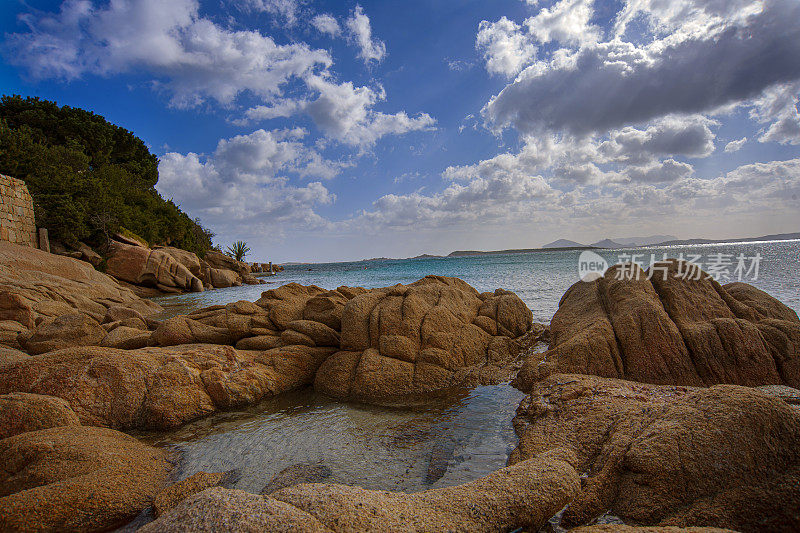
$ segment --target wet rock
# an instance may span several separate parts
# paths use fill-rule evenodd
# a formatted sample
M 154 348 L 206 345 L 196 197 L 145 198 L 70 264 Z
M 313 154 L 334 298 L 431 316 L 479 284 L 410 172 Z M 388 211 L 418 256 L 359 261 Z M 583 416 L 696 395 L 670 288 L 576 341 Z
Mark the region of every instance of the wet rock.
M 0 464 L 5 465 L 0 471 L 0 531 L 93 531 L 110 529 L 125 522 L 150 505 L 166 479 L 170 465 L 165 452 L 142 444 L 132 437 L 110 429 L 78 426 L 65 426 L 24 433 L 0 441 Z
M 23 348 L 29 353 L 34 355 L 65 348 L 80 346 L 94 346 L 99 345 L 106 335 L 106 331 L 99 323 L 83 314 L 75 313 L 58 317 L 51 321 L 44 321 L 33 331 L 32 335 L 21 341 Z
M 264 352 L 239 352 L 231 347 L 201 344 L 170 347 L 150 347 L 134 350 L 93 347 L 80 347 L 50 352 L 18 362 L 0 366 L 0 393 L 23 392 L 56 396 L 67 400 L 83 424 L 123 429 L 140 428 L 166 429 L 173 428 L 221 409 L 230 409 L 253 403 L 270 396 L 311 384 L 318 366 L 335 350 L 330 348 L 284 347 Z
M 303 483 L 319 483 L 324 481 L 332 475 L 332 470 L 327 466 L 320 462 L 315 463 L 299 463 L 286 468 L 277 474 L 261 491 L 261 495 L 266 495 L 287 487 Z
M 476 481 L 457 486 L 410 494 L 367 490 L 357 487 L 320 483 L 296 485 L 279 490 L 268 496 L 257 496 L 239 491 L 211 488 L 185 501 L 173 510 L 141 531 L 211 531 L 233 521 L 243 530 L 254 531 L 461 531 L 492 532 L 510 530 L 520 527 L 535 531 L 570 501 L 580 488 L 579 476 L 570 463 L 576 459 L 563 449 L 502 469 Z
M 651 385 L 575 374 L 555 374 L 533 385 L 531 393 L 520 405 L 514 424 L 521 441 L 509 460 L 511 464 L 555 448 L 568 447 L 578 456 L 577 470 L 587 473 L 581 491 L 563 514 L 564 525 L 585 524 L 607 512 L 621 518 L 625 523 L 684 527 L 702 525 L 744 531 L 794 531 L 800 527 L 800 412 L 780 400 L 763 394 L 752 388 L 723 384 L 708 388 Z
M 0 440 L 22 433 L 54 427 L 73 425 L 80 425 L 79 419 L 66 401 L 60 398 L 35 394 L 17 393 L 0 395 Z
M 728 383 L 752 386 L 778 384 L 800 387 L 800 321 L 794 312 L 762 291 L 743 283 L 722 286 L 705 274 L 680 261 L 673 260 L 654 265 L 652 280 L 636 266 L 614 266 L 601 278 L 593 282 L 578 282 L 566 292 L 551 323 L 552 343 L 544 359 L 553 363 L 558 371 L 580 373 L 660 384 L 705 385 Z M 525 391 L 537 380 L 532 368 L 540 363 L 542 358 L 532 358 L 521 371 L 515 384 Z
M 323 364 L 315 379 L 315 389 L 335 397 L 377 404 L 404 404 L 424 401 L 461 385 L 499 382 L 514 375 L 511 365 L 519 352 L 519 345 L 515 339 L 525 333 L 531 324 L 531 314 L 518 297 L 506 291 L 481 294 L 460 279 L 429 276 L 412 284 L 370 290 L 348 301 L 342 312 L 341 350 Z

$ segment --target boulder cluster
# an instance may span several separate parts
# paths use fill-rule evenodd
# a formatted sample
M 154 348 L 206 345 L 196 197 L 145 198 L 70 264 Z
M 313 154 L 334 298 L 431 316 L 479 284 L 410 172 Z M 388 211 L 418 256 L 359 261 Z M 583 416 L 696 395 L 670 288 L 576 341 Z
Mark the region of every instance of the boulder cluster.
M 208 289 L 263 283 L 259 279 L 252 276 L 253 268 L 250 264 L 236 260 L 216 250 L 209 250 L 203 259 L 198 258 L 196 254 L 174 247 L 157 247 L 152 249 L 134 241 L 125 242 L 111 241 L 105 272 L 127 285 L 139 295 L 150 296 L 166 293 L 199 292 Z
M 161 321 L 151 318 L 159 308 L 80 261 L 1 243 L 0 293 L 0 465 L 0 531 L 95 531 L 113 529 L 152 507 L 146 531 L 274 530 L 292 531 L 537 531 L 544 526 L 590 531 L 795 531 L 800 529 L 800 351 L 800 321 L 791 309 L 746 283 L 721 286 L 703 273 L 687 279 L 685 263 L 660 264 L 665 277 L 635 276 L 636 269 L 615 267 L 595 282 L 579 282 L 567 291 L 549 328 L 532 323 L 531 312 L 515 294 L 503 290 L 481 293 L 459 279 L 430 275 L 412 284 L 373 289 L 346 287 L 330 290 L 292 283 L 264 292 L 260 299 L 213 306 Z M 340 400 L 408 407 L 479 384 L 511 381 L 526 394 L 513 421 L 519 442 L 506 467 L 468 484 L 410 494 L 376 491 L 324 482 L 330 474 L 317 464 L 286 472 L 257 495 L 230 489 L 231 473 L 201 472 L 183 480 L 173 478 L 175 458 L 120 431 L 171 429 L 216 411 L 235 409 L 306 385 Z M 203 265 L 184 255 L 127 245 L 119 252 L 139 259 L 114 267 L 136 283 L 205 284 Z M 548 350 L 529 349 L 538 341 L 550 342 Z

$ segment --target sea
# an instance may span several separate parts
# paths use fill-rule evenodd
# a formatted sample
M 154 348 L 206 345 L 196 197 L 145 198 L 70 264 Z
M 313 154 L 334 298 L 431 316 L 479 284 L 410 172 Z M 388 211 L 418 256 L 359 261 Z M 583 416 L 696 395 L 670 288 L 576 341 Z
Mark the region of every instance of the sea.
M 468 256 L 431 257 L 410 259 L 382 259 L 347 262 L 285 265 L 285 270 L 275 276 L 264 278 L 266 285 L 244 286 L 158 298 L 154 299 L 165 308 L 165 317 L 183 313 L 200 307 L 242 300 L 256 301 L 264 290 L 291 282 L 331 289 L 344 285 L 371 288 L 411 283 L 427 275 L 457 276 L 482 292 L 501 288 L 515 292 L 531 310 L 535 321 L 548 323 L 557 310 L 560 298 L 571 285 L 579 281 L 579 260 L 583 250 L 544 250 L 534 252 L 496 253 Z M 696 263 L 723 284 L 738 281 L 750 283 L 777 298 L 800 314 L 800 240 L 642 247 L 607 250 L 593 250 L 609 264 L 635 261 L 646 269 L 652 263 L 668 258 L 679 258 Z
M 167 432 L 147 432 L 136 435 L 148 443 L 178 452 L 177 478 L 185 478 L 197 472 L 234 472 L 232 487 L 257 493 L 284 469 L 321 468 L 328 476 L 321 481 L 357 485 L 368 489 L 413 492 L 470 482 L 504 466 L 517 441 L 511 421 L 524 394 L 507 383 L 472 388 L 431 404 L 410 409 L 388 408 L 341 401 L 319 394 L 311 387 L 291 392 L 237 410 L 221 412 Z M 471 256 L 289 265 L 276 276 L 265 278 L 269 284 L 237 287 L 159 298 L 164 317 L 215 304 L 258 299 L 263 290 L 292 282 L 332 289 L 344 285 L 372 288 L 410 283 L 430 274 L 459 277 L 483 292 L 501 288 L 514 291 L 528 305 L 537 321 L 548 322 L 557 310 L 560 299 L 566 289 L 579 280 L 581 250 L 550 250 L 524 253 L 499 253 Z M 645 267 L 664 258 L 685 258 L 719 277 L 721 284 L 742 280 L 757 286 L 800 313 L 800 240 L 638 248 L 594 251 L 609 265 L 633 260 Z

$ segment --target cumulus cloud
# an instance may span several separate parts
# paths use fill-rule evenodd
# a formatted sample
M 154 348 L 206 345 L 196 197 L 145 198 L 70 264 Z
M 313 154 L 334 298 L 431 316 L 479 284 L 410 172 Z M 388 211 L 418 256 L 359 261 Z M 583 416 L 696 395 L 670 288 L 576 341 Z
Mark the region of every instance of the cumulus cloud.
M 356 7 L 349 18 L 346 20 L 345 24 L 349 32 L 350 39 L 359 47 L 359 56 L 367 65 L 372 61 L 379 62 L 383 60 L 386 55 L 386 46 L 384 42 L 373 38 L 371 24 L 369 17 L 364 13 L 363 9 L 360 5 L 356 5 Z
M 351 82 L 334 83 L 321 77 L 311 77 L 308 81 L 309 87 L 318 92 L 319 96 L 305 105 L 304 110 L 312 119 L 316 125 L 330 137 L 352 146 L 369 146 L 382 136 L 432 128 L 436 122 L 429 114 L 422 113 L 415 117 L 410 117 L 404 112 L 386 114 L 373 110 L 374 105 L 387 97 L 383 88 L 357 87 Z
M 238 125 L 293 116 L 299 113 L 307 113 L 326 136 L 349 145 L 367 148 L 384 136 L 431 128 L 435 121 L 426 112 L 413 117 L 404 112 L 382 113 L 372 108 L 387 98 L 382 88 L 355 87 L 352 82 L 333 83 L 332 59 L 328 51 L 313 49 L 305 43 L 278 44 L 270 37 L 255 31 L 232 31 L 201 15 L 198 0 L 116 0 L 100 6 L 89 0 L 66 0 L 56 14 L 36 13 L 22 16 L 30 31 L 7 36 L 5 50 L 10 61 L 25 67 L 36 77 L 72 80 L 87 74 L 106 76 L 128 72 L 144 72 L 153 78 L 152 85 L 170 95 L 171 105 L 187 108 L 212 100 L 234 111 L 228 122 Z M 379 61 L 385 56 L 385 44 L 373 38 L 369 19 L 357 5 L 346 25 L 351 37 L 360 48 L 360 55 L 366 62 Z M 272 13 L 290 22 L 297 18 L 301 5 L 297 0 L 243 0 L 238 4 L 246 9 Z M 322 13 L 312 19 L 311 24 L 320 31 L 333 35 L 341 31 L 335 17 Z M 238 115 L 237 98 L 244 93 L 256 97 L 256 104 Z
M 577 45 L 593 42 L 600 38 L 600 30 L 597 26 L 590 24 L 593 13 L 593 0 L 562 0 L 550 8 L 543 9 L 536 15 L 527 19 L 524 23 L 531 37 L 542 44 L 555 41 L 566 45 L 570 44 Z
M 374 202 L 372 211 L 362 213 L 355 221 L 356 226 L 368 223 L 371 228 L 402 227 L 435 227 L 439 228 L 469 224 L 490 224 L 530 215 L 536 208 L 538 202 L 545 202 L 553 198 L 554 192 L 541 176 L 516 175 L 494 176 L 490 179 L 477 178 L 466 184 L 452 183 L 439 193 L 425 195 L 420 192 L 404 195 L 389 194 L 381 197 Z
M 746 137 L 741 138 L 743 139 L 735 140 L 731 141 L 727 143 L 723 151 L 727 153 L 732 153 L 737 151 L 741 149 L 747 141 L 749 139 Z
M 695 19 L 674 15 L 657 17 L 666 26 L 678 19 L 691 29 L 694 20 L 706 33 L 697 34 L 689 30 L 677 31 L 643 46 L 619 39 L 586 44 L 573 51 L 563 49 L 553 53 L 549 60 L 534 62 L 485 106 L 484 117 L 497 128 L 512 126 L 521 132 L 533 134 L 549 130 L 586 134 L 642 122 L 666 115 L 699 113 L 758 97 L 766 88 L 800 79 L 800 26 L 794 22 L 800 18 L 800 4 L 792 0 L 766 0 L 759 12 L 754 8 L 733 14 L 725 2 L 699 1 L 693 3 Z M 672 5 L 677 3 L 652 2 L 656 5 Z
M 199 6 L 197 0 L 177 0 L 170 2 L 155 0 L 118 0 L 100 8 L 85 0 L 66 0 L 57 14 L 22 17 L 31 31 L 7 36 L 5 46 L 9 62 L 24 66 L 37 78 L 52 77 L 73 80 L 86 73 L 106 76 L 134 70 L 149 72 L 156 80 L 156 86 L 170 93 L 172 104 L 181 107 L 197 105 L 210 98 L 228 106 L 244 90 L 266 99 L 280 94 L 281 88 L 291 80 L 331 66 L 332 60 L 326 51 L 313 49 L 302 43 L 278 45 L 269 37 L 254 31 L 230 31 L 199 15 Z
M 476 47 L 482 54 L 486 62 L 486 68 L 490 73 L 508 76 L 513 76 L 529 64 L 536 54 L 536 48 L 527 35 L 522 32 L 520 26 L 506 17 L 495 22 L 481 21 L 476 41 Z
M 290 223 L 297 227 L 319 227 L 328 223 L 314 211 L 316 206 L 333 203 L 335 196 L 318 180 L 302 186 L 292 185 L 289 175 L 310 179 L 330 179 L 339 173 L 345 164 L 324 159 L 319 153 L 298 142 L 307 133 L 298 127 L 291 130 L 255 131 L 250 134 L 220 140 L 213 154 L 206 157 L 191 152 L 184 154 L 170 152 L 160 157 L 158 191 L 164 195 L 178 199 L 182 208 L 217 228 L 227 228 L 237 225 L 267 221 L 271 224 Z
M 341 28 L 336 18 L 329 14 L 320 14 L 313 17 L 311 21 L 312 26 L 317 29 L 320 33 L 330 35 L 328 36 L 335 37 L 341 33 Z
M 771 123 L 764 133 L 759 138 L 759 142 L 776 142 L 782 144 L 800 145 L 800 112 L 797 105 L 800 100 L 800 82 L 771 87 L 765 90 L 762 96 L 754 101 L 754 105 L 751 111 L 751 117 L 762 123 Z

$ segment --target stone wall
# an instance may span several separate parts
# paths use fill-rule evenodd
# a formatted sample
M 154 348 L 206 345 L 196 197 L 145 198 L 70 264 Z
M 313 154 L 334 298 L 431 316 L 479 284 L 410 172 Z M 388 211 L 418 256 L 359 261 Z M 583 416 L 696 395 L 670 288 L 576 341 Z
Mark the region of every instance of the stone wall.
M 37 238 L 33 202 L 26 185 L 23 181 L 0 174 L 0 240 L 28 246 L 37 247 Z

